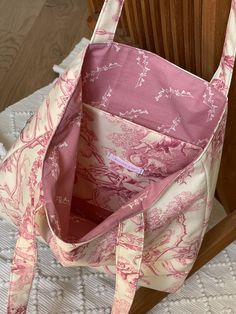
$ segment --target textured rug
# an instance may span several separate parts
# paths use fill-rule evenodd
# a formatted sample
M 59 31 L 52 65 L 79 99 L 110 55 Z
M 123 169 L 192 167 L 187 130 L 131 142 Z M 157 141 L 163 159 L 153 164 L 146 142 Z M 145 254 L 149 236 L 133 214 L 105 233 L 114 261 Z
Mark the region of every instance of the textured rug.
M 84 267 L 72 268 L 64 268 L 57 262 L 46 245 L 39 243 L 39 258 L 37 271 L 30 298 L 28 313 L 33 314 L 103 314 L 110 313 L 114 290 L 114 281 L 107 276 Z M 173 314 L 200 314 L 204 313 L 211 314 L 236 314 L 236 241 L 235 241 L 186 281 L 184 286 L 178 293 L 170 295 L 148 313 L 153 314 L 166 313 Z M 0 160 L 4 155 L 19 135 L 26 122 L 42 102 L 50 89 L 50 85 L 37 91 L 33 94 L 10 107 L 0 114 Z M 0 219 L 0 313 L 6 313 L 6 303 L 10 266 L 17 234 L 16 228 Z M 59 67 L 55 65 L 54 70 L 60 72 L 67 66 L 86 42 L 84 38 Z M 213 226 L 225 216 L 224 210 L 217 202 L 211 217 L 209 228 Z

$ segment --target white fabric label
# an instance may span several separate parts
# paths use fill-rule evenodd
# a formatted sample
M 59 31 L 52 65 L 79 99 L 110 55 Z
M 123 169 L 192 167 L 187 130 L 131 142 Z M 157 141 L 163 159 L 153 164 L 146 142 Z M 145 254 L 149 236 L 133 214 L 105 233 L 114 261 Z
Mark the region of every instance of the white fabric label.
M 139 174 L 143 174 L 144 170 L 143 168 L 139 167 L 138 167 L 127 161 L 122 159 L 119 157 L 111 153 L 108 153 L 107 156 L 108 159 L 118 164 L 126 169 Z

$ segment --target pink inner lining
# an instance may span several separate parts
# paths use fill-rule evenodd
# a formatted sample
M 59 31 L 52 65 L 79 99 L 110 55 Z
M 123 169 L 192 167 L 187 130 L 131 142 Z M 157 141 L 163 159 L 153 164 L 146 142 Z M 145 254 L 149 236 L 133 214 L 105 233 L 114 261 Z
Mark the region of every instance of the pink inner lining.
M 181 69 L 162 58 L 152 53 L 120 44 L 94 44 L 89 46 L 84 62 L 82 71 L 83 91 L 83 102 L 132 121 L 143 126 L 197 145 L 202 141 L 206 142 L 210 137 L 221 115 L 225 102 L 225 96 L 219 92 L 209 83 Z
M 62 120 L 50 144 L 45 161 L 43 183 L 49 220 L 56 234 L 65 241 L 74 242 L 87 240 L 107 231 L 122 219 L 149 206 L 165 186 L 171 182 L 178 172 L 189 164 L 200 154 L 213 132 L 224 108 L 225 98 L 208 83 L 184 71 L 155 55 L 138 49 L 116 44 L 97 44 L 89 46 L 84 62 L 82 73 L 82 79 L 70 101 Z M 109 152 L 127 162 L 144 169 L 144 173 L 139 175 L 106 158 Z M 129 202 L 145 191 L 147 198 L 131 210 Z M 81 128 L 79 131 L 78 122 L 83 107 L 83 116 Z M 90 105 L 82 105 L 79 95 L 82 86 L 83 102 Z

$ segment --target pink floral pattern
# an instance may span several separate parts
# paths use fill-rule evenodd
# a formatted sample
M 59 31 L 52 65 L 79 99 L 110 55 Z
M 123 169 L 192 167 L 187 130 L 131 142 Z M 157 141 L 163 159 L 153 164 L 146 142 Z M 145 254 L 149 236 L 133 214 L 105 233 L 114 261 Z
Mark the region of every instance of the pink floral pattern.
M 227 27 L 226 36 L 222 55 L 220 64 L 216 72 L 211 81 L 214 86 L 221 91 L 226 95 L 227 95 L 229 90 L 233 72 L 233 70 L 235 62 L 235 52 L 236 40 L 235 36 L 231 36 L 233 35 L 235 31 L 236 19 L 236 4 L 235 0 L 231 0 L 231 9 Z
M 147 231 L 153 231 L 162 227 L 168 224 L 169 220 L 172 220 L 175 216 L 177 217 L 183 210 L 188 211 L 199 210 L 203 206 L 205 201 L 204 198 L 205 197 L 204 193 L 194 194 L 190 192 L 183 192 L 176 196 L 171 202 L 167 204 L 166 208 L 161 209 L 155 208 L 152 209 L 152 212 L 148 212 L 146 218 L 146 225 L 145 227 Z
M 139 73 L 139 77 L 137 82 L 134 88 L 141 87 L 145 81 L 145 77 L 148 75 L 148 71 L 150 71 L 150 70 L 148 66 L 148 58 L 149 58 L 147 54 L 145 54 L 145 52 L 139 49 L 138 50 L 138 54 L 139 54 L 137 58 L 136 59 L 137 63 L 141 69 L 141 72 Z
M 106 0 L 91 42 L 76 58 L 68 71 L 61 75 L 55 83 L 48 97 L 22 131 L 19 138 L 0 164 L 0 213 L 2 217 L 10 220 L 19 227 L 19 234 L 13 259 L 8 300 L 8 314 L 25 314 L 37 259 L 36 235 L 43 238 L 50 246 L 59 262 L 65 266 L 90 266 L 116 275 L 116 289 L 112 313 L 128 314 L 138 284 L 162 291 L 175 292 L 182 286 L 195 261 L 205 233 L 210 216 L 223 145 L 227 110 L 227 95 L 231 80 L 235 57 L 236 36 L 233 43 L 230 33 L 236 24 L 236 2 L 233 0 L 221 63 L 211 83 L 201 80 L 148 52 L 139 50 L 137 59 L 137 49 L 111 42 L 113 38 L 124 0 Z M 165 78 L 169 77 L 173 86 L 153 80 L 154 65 L 165 67 Z M 111 153 L 144 171 L 137 173 L 106 158 Z M 124 72 L 128 69 L 122 62 L 128 54 L 134 71 Z M 182 75 L 183 81 L 175 80 L 173 73 Z M 127 76 L 134 91 L 127 89 Z M 156 83 L 161 85 L 160 94 L 156 94 Z M 140 102 L 141 97 L 145 103 L 143 108 Z M 196 90 L 190 89 L 192 83 Z M 102 64 L 101 59 L 108 62 Z
M 177 89 L 174 89 L 171 87 L 164 89 L 163 87 L 159 92 L 157 96 L 155 96 L 155 99 L 158 103 L 162 97 L 170 98 L 174 96 L 179 97 L 188 97 L 193 98 L 193 94 L 192 96 L 191 92 L 183 90 L 181 91 Z
M 34 223 L 34 213 L 32 207 L 28 206 L 24 214 L 21 224 L 19 228 L 19 234 L 13 259 L 11 271 L 10 285 L 8 301 L 8 313 L 12 314 L 19 313 L 25 313 L 28 301 L 28 297 L 32 283 L 35 270 L 37 255 L 35 234 Z
M 182 168 L 190 162 L 201 150 L 200 148 L 162 135 L 161 134 L 117 117 L 112 117 L 107 113 L 85 105 L 84 108 L 84 119 L 81 126 L 81 134 L 82 140 L 79 147 L 77 172 L 76 177 L 76 184 L 74 188 L 74 194 L 76 197 L 101 208 L 105 208 L 113 212 L 126 203 L 126 202 L 153 182 L 157 182 Z M 137 168 L 142 170 L 142 176 L 135 171 L 130 171 L 108 158 L 111 153 Z M 82 190 L 79 187 L 82 181 L 86 188 Z M 181 160 L 181 162 L 177 165 L 175 160 Z M 99 215 L 100 210 L 98 208 L 95 213 Z M 95 129 L 99 124 L 99 130 Z M 113 128 L 113 132 L 109 131 Z
M 95 82 L 95 80 L 98 80 L 101 74 L 101 73 L 105 72 L 110 71 L 115 68 L 120 67 L 121 65 L 115 62 L 114 63 L 110 63 L 102 66 L 103 67 L 98 67 L 90 72 L 85 74 L 83 80 L 83 85 L 89 80 L 91 82 Z
M 207 106 L 209 107 L 208 112 L 207 122 L 211 121 L 215 116 L 217 108 L 217 105 L 215 105 L 214 98 L 213 99 L 214 94 L 212 90 L 212 88 L 210 84 L 206 83 L 206 89 L 203 96 L 203 103 Z

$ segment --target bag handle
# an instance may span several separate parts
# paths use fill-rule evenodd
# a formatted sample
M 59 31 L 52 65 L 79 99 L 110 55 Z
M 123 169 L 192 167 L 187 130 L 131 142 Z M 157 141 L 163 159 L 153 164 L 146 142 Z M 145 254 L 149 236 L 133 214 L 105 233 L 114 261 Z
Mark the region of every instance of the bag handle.
M 232 0 L 231 4 L 231 8 L 228 21 L 223 52 L 219 66 L 211 81 L 211 82 L 215 87 L 226 95 L 228 94 L 229 89 L 232 77 L 232 74 L 234 66 L 236 53 L 236 0 Z M 115 33 L 119 20 L 124 2 L 124 0 L 105 0 L 100 14 L 91 39 L 91 44 L 98 43 L 107 43 L 113 41 Z
M 112 310 L 112 314 L 128 314 L 132 304 L 134 298 L 141 272 L 141 268 L 144 244 L 144 216 L 142 212 L 134 217 L 120 223 L 118 231 L 117 243 L 116 252 L 116 280 L 115 293 Z
M 19 227 L 19 231 L 14 253 L 11 269 L 10 280 L 10 285 L 8 293 L 8 299 L 7 314 L 15 314 L 19 313 L 23 314 L 26 313 L 27 306 L 30 292 L 35 272 L 37 260 L 37 247 L 34 220 L 35 215 L 34 210 L 34 206 L 28 206 L 25 212 L 21 223 Z
M 214 75 L 211 82 L 215 87 L 217 89 L 224 93 L 227 97 L 228 94 L 232 78 L 235 61 L 236 53 L 236 0 L 232 0 L 230 12 L 227 26 L 225 40 L 221 60 L 219 66 Z
M 96 43 L 105 43 L 113 41 L 121 13 L 123 7 L 124 1 L 125 0 L 105 0 L 98 19 L 92 36 L 90 42 L 91 44 Z
M 134 298 L 139 278 L 142 259 L 142 255 L 144 244 L 144 217 L 142 212 L 133 218 L 120 223 L 118 228 L 116 252 L 116 283 L 114 300 L 112 310 L 112 314 L 128 314 Z M 7 314 L 18 314 L 16 313 L 26 314 L 28 301 L 37 263 L 37 251 L 34 218 L 35 214 L 30 207 L 26 211 L 19 229 L 19 233 L 15 249 L 12 265 L 10 279 L 10 285 L 8 293 L 8 301 Z

